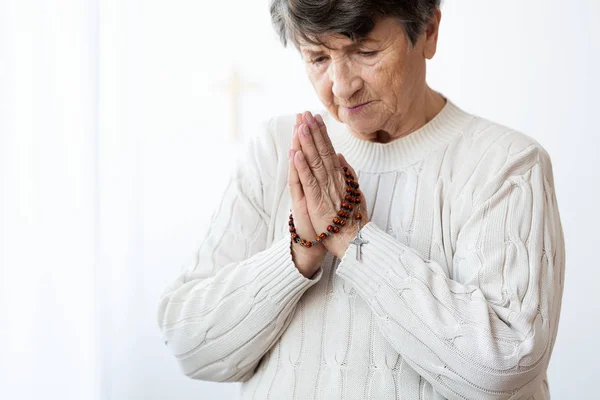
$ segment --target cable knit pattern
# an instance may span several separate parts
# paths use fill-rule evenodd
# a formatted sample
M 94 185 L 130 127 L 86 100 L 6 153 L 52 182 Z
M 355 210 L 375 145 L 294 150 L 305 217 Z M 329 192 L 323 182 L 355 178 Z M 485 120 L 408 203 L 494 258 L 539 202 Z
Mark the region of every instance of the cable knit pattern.
M 348 133 L 346 127 L 321 110 L 336 151 L 341 152 L 356 171 L 371 220 L 363 229 L 362 259 L 357 261 L 355 244 L 350 246 L 341 260 L 328 253 L 318 272 L 309 280 L 299 273 L 291 259 L 288 223 L 290 201 L 287 183 L 287 151 L 290 147 L 294 115 L 279 116 L 265 123 L 258 133 L 245 140 L 243 156 L 239 158 L 197 250 L 162 294 L 158 306 L 158 323 L 167 346 L 185 375 L 195 379 L 224 382 L 241 381 L 240 399 L 524 399 L 541 400 L 550 398 L 546 373 L 558 327 L 564 281 L 565 250 L 550 158 L 544 148 L 528 135 L 466 112 L 449 100 L 439 114 L 422 127 L 404 137 L 385 144 L 361 140 Z

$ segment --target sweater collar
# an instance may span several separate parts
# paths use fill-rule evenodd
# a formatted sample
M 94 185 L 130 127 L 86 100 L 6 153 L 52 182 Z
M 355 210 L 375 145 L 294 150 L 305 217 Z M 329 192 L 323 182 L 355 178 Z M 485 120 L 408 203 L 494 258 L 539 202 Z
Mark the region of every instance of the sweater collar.
M 421 127 L 405 136 L 387 143 L 377 143 L 357 138 L 349 132 L 346 125 L 336 120 L 327 112 L 322 113 L 332 143 L 337 153 L 342 153 L 348 162 L 356 171 L 369 172 L 386 172 L 404 168 L 424 158 L 430 153 L 440 148 L 462 133 L 467 123 L 472 119 L 473 115 L 461 109 L 445 96 L 447 100 L 444 106 L 437 115 Z

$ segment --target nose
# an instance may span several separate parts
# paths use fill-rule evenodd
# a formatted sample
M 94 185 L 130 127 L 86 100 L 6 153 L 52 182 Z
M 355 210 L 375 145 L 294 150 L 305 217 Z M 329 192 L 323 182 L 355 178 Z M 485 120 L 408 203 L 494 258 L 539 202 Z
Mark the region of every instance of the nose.
M 359 75 L 358 75 L 348 59 L 336 61 L 330 65 L 330 78 L 332 82 L 332 91 L 335 96 L 341 99 L 346 100 L 352 97 L 356 92 L 362 88 L 363 82 Z

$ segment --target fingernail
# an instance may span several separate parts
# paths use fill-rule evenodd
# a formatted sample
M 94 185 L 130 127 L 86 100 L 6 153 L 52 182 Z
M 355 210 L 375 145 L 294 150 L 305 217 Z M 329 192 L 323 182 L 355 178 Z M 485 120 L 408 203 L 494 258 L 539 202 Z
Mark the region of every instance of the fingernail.
M 302 151 L 300 151 L 299 154 L 299 159 L 301 163 L 305 163 L 305 159 Z
M 315 117 L 315 118 L 317 122 L 320 126 L 323 126 L 324 124 L 322 117 L 318 114 Z
M 304 136 L 304 137 L 308 138 L 310 137 L 310 133 L 309 129 L 307 125 L 303 125 L 302 132 Z
M 308 111 L 306 118 L 309 123 L 312 124 L 314 123 L 314 119 L 311 113 L 309 112 Z

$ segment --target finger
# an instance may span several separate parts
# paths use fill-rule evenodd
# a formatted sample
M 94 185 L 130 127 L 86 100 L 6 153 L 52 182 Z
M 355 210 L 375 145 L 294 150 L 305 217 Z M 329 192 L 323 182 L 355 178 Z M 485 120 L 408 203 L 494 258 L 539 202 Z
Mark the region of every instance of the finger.
M 313 140 L 315 146 L 325 168 L 329 174 L 333 175 L 335 171 L 334 159 L 337 159 L 335 151 L 333 151 L 328 142 L 328 138 L 325 137 L 318 122 L 312 114 L 307 110 L 303 115 L 303 116 L 309 127 Z M 316 178 L 319 178 L 318 174 Z
M 313 174 L 305 156 L 303 151 L 298 151 L 295 155 L 294 160 L 295 166 L 298 173 L 300 182 L 306 199 L 307 205 L 309 209 L 315 205 L 318 204 L 321 193 L 319 183 Z
M 331 158 L 334 167 L 339 169 L 341 166 L 339 159 L 336 154 L 336 152 L 334 148 L 326 126 L 321 115 L 315 114 L 315 120 L 316 120 L 321 132 L 321 134 L 325 141 L 330 154 L 332 155 Z
M 290 149 L 288 153 L 289 158 L 288 181 L 288 185 L 292 204 L 296 204 L 304 199 L 304 194 L 298 172 L 295 166 L 294 160 L 296 151 L 295 149 Z
M 292 140 L 292 148 L 296 150 L 296 151 L 300 151 L 302 148 L 300 143 L 300 139 L 298 135 L 299 131 L 299 127 L 302 122 L 302 116 L 301 114 L 297 114 L 297 124 L 294 129 L 294 134 Z
M 330 174 L 326 168 L 314 142 L 311 130 L 307 124 L 303 123 L 299 126 L 298 132 L 303 154 L 307 164 L 312 172 L 311 173 L 321 185 L 328 186 L 329 182 L 331 181 Z

